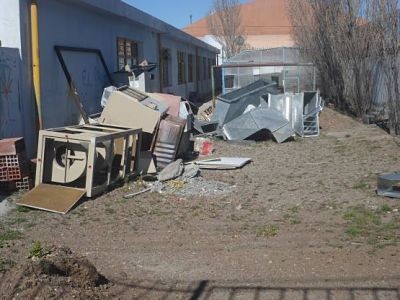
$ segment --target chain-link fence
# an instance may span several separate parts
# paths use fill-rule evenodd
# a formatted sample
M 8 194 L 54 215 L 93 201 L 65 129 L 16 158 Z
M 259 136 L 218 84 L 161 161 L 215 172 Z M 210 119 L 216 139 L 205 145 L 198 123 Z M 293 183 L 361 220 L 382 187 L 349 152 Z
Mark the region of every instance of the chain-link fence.
M 282 92 L 293 92 L 312 91 L 316 90 L 317 81 L 315 68 L 313 64 L 303 60 L 298 48 L 287 48 L 283 47 L 281 48 L 276 48 L 260 50 L 250 50 L 244 51 L 226 61 L 221 65 L 222 71 L 222 92 L 225 93 L 245 86 L 259 79 L 265 79 L 275 81 L 278 85 Z

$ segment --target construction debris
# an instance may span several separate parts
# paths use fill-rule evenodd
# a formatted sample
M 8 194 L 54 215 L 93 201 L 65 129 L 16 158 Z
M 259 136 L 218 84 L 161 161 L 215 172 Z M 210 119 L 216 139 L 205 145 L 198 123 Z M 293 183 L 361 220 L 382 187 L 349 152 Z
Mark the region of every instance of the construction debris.
M 197 165 L 198 165 L 200 169 L 216 169 L 225 170 L 241 168 L 242 167 L 251 161 L 251 158 L 229 157 L 222 157 L 218 158 L 203 160 L 192 162 Z
M 81 125 L 40 131 L 39 136 L 35 188 L 22 197 L 16 204 L 65 214 L 80 200 L 82 196 L 92 197 L 107 190 L 118 182 L 129 177 L 137 171 L 137 163 L 140 157 L 141 129 L 135 129 L 119 127 L 112 125 L 99 124 L 95 125 Z
M 152 190 L 152 188 L 147 188 L 143 190 L 138 192 L 127 194 L 123 196 L 123 198 L 128 199 L 132 198 L 138 195 L 140 195 L 144 193 L 148 192 Z
M 30 174 L 29 162 L 26 157 L 24 138 L 8 138 L 0 140 L 0 191 L 11 192 L 17 190 L 22 191 L 26 191 L 32 188 L 32 182 Z
M 184 171 L 184 167 L 182 159 L 179 159 L 167 165 L 158 175 L 158 179 L 161 183 L 162 182 L 170 180 L 177 178 L 182 175 L 183 171 Z
M 276 89 L 277 85 L 275 82 L 263 80 L 259 80 L 244 87 L 220 96 L 217 98 L 217 102 L 215 110 L 210 121 L 214 121 L 218 122 L 220 127 L 229 122 L 242 115 L 250 105 L 257 108 L 260 104 L 262 99 L 261 97 L 269 94 L 270 93 L 275 93 L 278 91 Z
M 197 177 L 200 173 L 200 169 L 198 165 L 194 164 L 189 164 L 184 166 L 184 171 L 181 177 L 185 180 Z
M 153 153 L 156 159 L 157 167 L 162 168 L 166 167 L 169 164 L 174 161 L 177 155 L 186 123 L 186 120 L 176 117 L 169 116 L 165 119 L 161 120 L 157 136 Z
M 293 136 L 294 132 L 288 120 L 284 118 L 280 112 L 274 109 L 264 106 L 260 106 L 259 108 L 251 110 L 228 123 L 224 125 L 222 131 L 228 140 L 242 140 L 256 138 L 256 134 L 264 133 L 268 135 L 270 132 L 277 142 L 281 143 L 287 140 Z
M 185 190 L 184 194 L 190 194 L 187 185 L 199 181 L 200 169 L 229 170 L 241 168 L 250 162 L 252 158 L 224 157 L 194 161 L 185 165 L 180 157 L 207 156 L 214 152 L 214 137 L 222 137 L 229 141 L 259 140 L 272 137 L 279 143 L 289 140 L 296 134 L 303 137 L 319 135 L 319 114 L 324 106 L 318 92 L 307 92 L 295 94 L 278 94 L 277 84 L 273 81 L 259 80 L 239 89 L 218 97 L 215 109 L 212 101 L 199 108 L 179 96 L 157 93 L 146 93 L 134 88 L 130 78 L 128 86 L 117 87 L 111 86 L 105 88 L 101 100 L 102 112 L 89 120 L 84 119 L 85 125 L 72 126 L 41 131 L 39 135 L 36 177 L 36 187 L 16 204 L 66 214 L 83 196 L 92 197 L 103 192 L 115 185 L 117 181 L 137 175 L 145 176 L 149 174 L 157 182 L 151 183 L 142 190 L 125 195 L 125 198 L 131 198 L 149 191 L 160 192 L 167 190 Z M 29 183 L 23 175 L 23 163 L 16 162 L 19 172 L 10 172 L 9 158 L 4 159 L 1 153 L 5 149 L 0 142 L 0 182 L 20 180 L 22 185 Z M 15 148 L 11 155 L 20 158 L 17 150 L 19 141 L 15 140 Z M 136 80 L 137 74 L 131 70 L 127 72 L 119 72 L 122 77 L 129 73 Z M 196 119 L 193 114 L 193 110 L 199 112 Z M 194 152 L 189 151 L 192 141 Z
M 376 193 L 381 196 L 384 196 L 394 198 L 400 198 L 400 172 L 395 172 L 393 173 L 389 173 L 378 176 Z
M 294 94 L 277 94 L 276 83 L 263 80 L 259 80 L 239 89 L 235 90 L 224 95 L 219 96 L 214 113 L 210 121 L 218 123 L 217 133 L 228 140 L 251 140 L 264 139 L 272 136 L 279 143 L 286 141 L 296 134 L 302 137 L 319 136 L 319 114 L 323 108 L 323 102 L 320 97 L 318 92 L 306 92 Z M 204 133 L 206 124 L 197 121 L 194 126 L 199 132 Z
M 198 153 L 201 156 L 207 156 L 212 154 L 214 150 L 213 142 L 211 139 L 202 137 L 196 137 L 194 143 L 194 151 Z

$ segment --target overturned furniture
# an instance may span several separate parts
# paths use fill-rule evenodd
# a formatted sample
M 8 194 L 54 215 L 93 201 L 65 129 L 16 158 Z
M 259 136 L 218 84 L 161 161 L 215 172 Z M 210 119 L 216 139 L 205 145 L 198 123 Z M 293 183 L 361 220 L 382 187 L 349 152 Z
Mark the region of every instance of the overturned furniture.
M 394 198 L 400 198 L 400 172 L 396 172 L 394 173 L 389 173 L 378 176 L 376 193 L 381 196 L 384 196 Z
M 137 168 L 139 158 L 141 138 L 141 129 L 133 129 L 119 126 L 104 124 L 93 124 L 42 130 L 39 134 L 35 188 L 24 196 L 17 204 L 66 214 L 79 200 L 83 196 L 92 197 L 106 191 L 114 184 L 134 174 Z

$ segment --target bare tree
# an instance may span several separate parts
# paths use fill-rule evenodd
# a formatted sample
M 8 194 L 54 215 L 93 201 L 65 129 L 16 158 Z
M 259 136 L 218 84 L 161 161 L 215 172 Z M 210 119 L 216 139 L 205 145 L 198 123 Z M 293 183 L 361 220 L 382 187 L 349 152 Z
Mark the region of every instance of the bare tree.
M 229 58 L 238 53 L 246 47 L 244 33 L 241 21 L 241 9 L 239 0 L 213 0 L 212 7 L 207 18 L 207 23 L 209 31 L 219 43 L 220 43 L 227 58 Z
M 382 68 L 384 75 L 384 81 L 387 92 L 387 100 L 388 108 L 389 126 L 391 133 L 398 135 L 400 132 L 400 25 L 399 4 L 397 0 L 377 0 L 378 4 L 376 10 L 378 15 L 376 19 L 381 31 L 381 37 L 380 35 L 381 45 Z
M 322 90 L 328 98 L 331 98 L 338 108 L 358 116 L 362 116 L 370 111 L 373 104 L 374 90 L 377 68 L 379 64 L 379 28 L 373 22 L 375 15 L 375 0 L 290 0 L 289 9 L 294 30 L 293 35 L 296 42 L 303 51 L 315 64 L 319 72 Z

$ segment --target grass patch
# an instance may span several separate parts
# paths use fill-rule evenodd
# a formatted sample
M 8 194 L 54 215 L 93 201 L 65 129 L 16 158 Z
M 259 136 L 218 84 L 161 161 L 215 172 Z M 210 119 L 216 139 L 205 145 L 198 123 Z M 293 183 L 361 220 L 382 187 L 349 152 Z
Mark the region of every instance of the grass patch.
M 4 247 L 9 241 L 21 239 L 22 238 L 22 234 L 20 231 L 12 230 L 8 230 L 0 232 L 0 248 Z
M 347 225 L 345 229 L 345 233 L 349 238 L 358 240 L 359 241 L 366 241 L 367 243 L 377 247 L 393 244 L 398 242 L 400 238 L 398 231 L 400 228 L 400 223 L 398 219 L 394 218 L 388 221 L 384 222 L 381 215 L 385 209 L 382 208 L 375 211 L 368 208 L 363 205 L 359 205 L 348 208 L 343 217 L 347 221 Z
M 353 185 L 353 189 L 357 189 L 364 190 L 370 189 L 370 185 L 366 182 L 362 181 L 360 181 L 358 182 Z
M 289 211 L 293 214 L 295 214 L 299 212 L 300 208 L 299 206 L 294 206 L 290 208 L 289 207 Z
M 380 209 L 381 212 L 386 213 L 391 212 L 392 210 L 392 209 L 389 205 L 385 204 L 384 203 Z
M 0 272 L 3 272 L 9 269 L 15 265 L 15 262 L 9 259 L 1 258 L 0 259 Z
M 29 250 L 29 258 L 40 258 L 44 256 L 45 254 L 44 248 L 43 247 L 40 241 L 37 241 L 33 242 Z
M 32 209 L 29 208 L 24 206 L 18 206 L 20 205 L 16 206 L 16 211 L 22 213 L 26 213 L 31 211 Z
M 278 226 L 269 224 L 264 226 L 263 226 L 256 229 L 256 236 L 259 237 L 273 237 L 277 235 L 279 230 Z
M 112 208 L 107 207 L 105 210 L 105 213 L 108 214 L 115 214 L 116 212 L 116 210 Z

